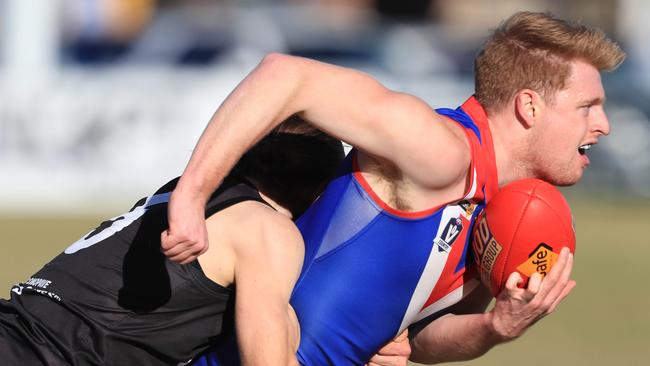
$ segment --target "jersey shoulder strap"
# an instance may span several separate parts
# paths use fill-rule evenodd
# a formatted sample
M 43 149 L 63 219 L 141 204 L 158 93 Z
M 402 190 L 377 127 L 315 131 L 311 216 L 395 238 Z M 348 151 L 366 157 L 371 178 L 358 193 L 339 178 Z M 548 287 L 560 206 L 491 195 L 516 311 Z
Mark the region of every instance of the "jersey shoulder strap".
M 216 190 L 208 201 L 206 205 L 205 217 L 207 218 L 215 213 L 225 209 L 235 204 L 245 201 L 258 201 L 271 207 L 260 195 L 256 188 L 249 181 L 242 177 L 233 175 L 226 177 L 220 187 Z
M 238 175 L 230 175 L 225 178 L 223 182 L 211 196 L 206 204 L 205 217 L 207 218 L 220 211 L 240 202 L 247 201 L 257 201 L 272 207 L 269 203 L 264 200 L 252 183 L 245 178 Z M 176 177 L 164 185 L 155 192 L 153 196 L 160 195 L 169 195 L 175 189 L 180 177 Z M 143 198 L 134 205 L 131 211 L 137 207 L 141 206 L 146 202 L 147 198 Z

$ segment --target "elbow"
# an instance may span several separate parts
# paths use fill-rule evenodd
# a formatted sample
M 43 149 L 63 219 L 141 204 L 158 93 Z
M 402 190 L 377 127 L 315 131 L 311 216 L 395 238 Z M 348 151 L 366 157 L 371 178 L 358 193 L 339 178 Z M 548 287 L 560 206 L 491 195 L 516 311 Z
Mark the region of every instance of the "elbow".
M 294 56 L 293 56 L 277 52 L 272 52 L 265 55 L 261 62 L 263 64 L 273 64 L 277 63 L 290 62 L 291 59 L 296 57 Z
M 297 57 L 280 53 L 269 53 L 263 58 L 258 67 L 258 69 L 265 71 L 267 73 L 286 80 L 287 78 L 296 77 L 299 75 L 300 65 L 299 58 Z
M 288 100 L 292 100 L 299 92 L 306 78 L 308 68 L 306 66 L 307 64 L 303 58 L 279 53 L 270 53 L 264 57 L 258 66 L 256 71 L 257 75 L 271 84 L 275 95 L 285 95 Z
M 287 64 L 291 62 L 292 56 L 276 52 L 272 52 L 264 56 L 264 57 L 260 63 L 260 67 L 262 68 L 275 67 L 279 67 Z

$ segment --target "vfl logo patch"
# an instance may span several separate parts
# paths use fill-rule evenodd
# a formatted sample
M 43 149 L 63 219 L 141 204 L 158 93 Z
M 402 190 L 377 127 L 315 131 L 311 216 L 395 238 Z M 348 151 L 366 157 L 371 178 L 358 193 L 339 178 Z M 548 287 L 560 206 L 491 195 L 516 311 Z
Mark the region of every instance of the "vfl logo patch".
M 517 270 L 529 277 L 536 272 L 540 273 L 543 277 L 546 275 L 558 258 L 557 254 L 553 252 L 553 248 L 544 243 L 540 243 L 530 255 L 526 261 L 518 266 Z
M 438 251 L 440 252 L 444 251 L 449 252 L 453 243 L 458 237 L 461 232 L 463 227 L 461 218 L 451 218 L 445 227 L 443 231 L 441 236 L 436 238 L 434 242 L 438 247 Z

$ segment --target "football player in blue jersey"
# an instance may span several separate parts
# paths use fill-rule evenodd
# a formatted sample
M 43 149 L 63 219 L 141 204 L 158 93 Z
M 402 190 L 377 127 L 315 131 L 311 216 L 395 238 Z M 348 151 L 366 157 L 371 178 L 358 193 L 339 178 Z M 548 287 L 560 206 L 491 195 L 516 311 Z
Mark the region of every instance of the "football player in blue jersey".
M 517 288 L 521 279 L 515 272 L 509 276 L 506 287 L 490 311 L 484 312 L 491 297 L 466 263 L 469 232 L 478 212 L 504 183 L 526 178 L 539 178 L 560 186 L 578 182 L 589 163 L 587 152 L 610 130 L 604 110 L 605 94 L 599 73 L 614 70 L 626 55 L 599 30 L 540 13 L 520 12 L 507 19 L 494 31 L 475 60 L 475 94 L 458 109 L 433 109 L 417 97 L 387 89 L 368 74 L 291 55 L 270 54 L 249 74 L 216 111 L 203 134 L 170 201 L 169 229 L 162 233 L 162 248 L 167 256 L 182 263 L 191 262 L 209 246 L 202 211 L 207 198 L 243 152 L 285 118 L 296 113 L 322 130 L 355 147 L 335 180 L 298 223 L 305 242 L 305 262 L 291 299 L 301 325 L 301 342 L 297 357 L 302 364 L 360 364 L 401 330 L 412 327 L 413 360 L 429 363 L 470 359 L 482 355 L 494 345 L 517 338 L 531 325 L 553 311 L 576 285 L 570 276 L 574 258 L 565 249 L 557 264 L 543 280 L 534 274 L 526 288 Z

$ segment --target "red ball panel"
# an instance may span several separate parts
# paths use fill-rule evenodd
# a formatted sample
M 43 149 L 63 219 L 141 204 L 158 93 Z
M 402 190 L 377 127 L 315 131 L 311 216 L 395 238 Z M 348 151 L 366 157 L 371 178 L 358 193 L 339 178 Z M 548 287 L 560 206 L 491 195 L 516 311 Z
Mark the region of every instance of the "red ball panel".
M 575 234 L 573 228 L 570 207 L 559 190 L 544 181 L 533 179 L 529 179 L 514 182 L 502 188 L 489 203 L 475 224 L 472 245 L 483 283 L 489 286 L 495 296 L 504 288 L 506 280 L 511 273 L 516 271 L 520 273 L 526 282 L 531 274 L 535 272 L 545 275 L 553 265 L 562 247 L 567 246 L 573 253 L 575 249 Z

